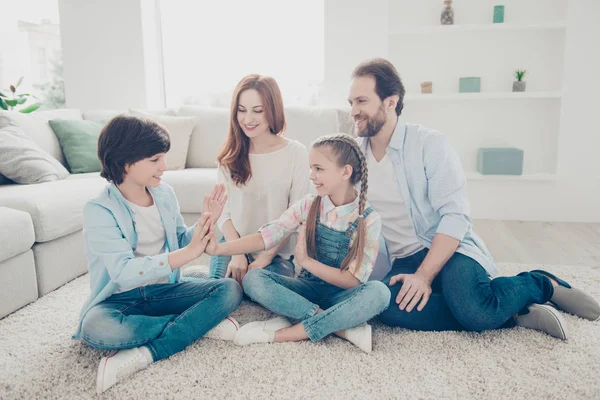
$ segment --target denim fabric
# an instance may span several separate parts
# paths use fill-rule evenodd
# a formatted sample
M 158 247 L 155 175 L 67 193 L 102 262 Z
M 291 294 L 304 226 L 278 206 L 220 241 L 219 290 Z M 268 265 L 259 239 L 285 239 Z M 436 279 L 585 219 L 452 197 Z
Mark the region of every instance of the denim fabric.
M 259 270 L 251 270 L 245 277 L 243 283 L 244 290 L 250 298 L 277 314 L 301 321 L 305 330 L 312 341 L 317 341 L 334 332 L 358 326 L 383 311 L 389 305 L 389 289 L 379 281 L 371 281 L 349 289 L 344 289 L 327 283 L 304 269 L 296 279 L 279 275 L 269 271 Z M 319 262 L 334 268 L 340 268 L 343 260 L 349 251 L 350 239 L 358 224 L 358 219 L 345 231 L 336 231 L 320 223 L 317 215 L 316 238 L 316 257 Z M 365 212 L 365 217 L 373 210 L 369 208 Z M 326 310 L 317 314 L 319 308 Z
M 455 253 L 449 260 L 432 283 L 432 294 L 425 308 L 421 311 L 414 309 L 410 312 L 400 310 L 395 300 L 403 284 L 399 283 L 390 288 L 391 293 L 390 306 L 378 318 L 387 325 L 426 331 L 460 330 L 477 331 L 511 327 L 515 324 L 512 316 L 525 311 L 526 307 L 533 303 L 543 304 L 552 297 L 553 289 L 551 282 L 542 274 L 534 272 L 523 272 L 516 276 L 490 279 L 485 269 L 474 260 L 460 253 Z M 396 260 L 391 271 L 382 282 L 388 285 L 391 277 L 397 274 L 412 274 L 418 269 L 428 252 L 426 248 L 414 255 Z
M 81 334 L 82 338 L 90 347 L 98 349 L 126 349 L 144 345 L 149 348 L 155 361 L 168 357 L 180 351 L 204 335 L 238 307 L 242 299 L 241 287 L 234 280 L 228 279 L 210 281 L 197 279 L 193 281 L 183 283 L 150 285 L 113 295 L 91 308 L 83 319 Z
M 266 266 L 264 269 L 271 271 L 284 276 L 293 277 L 295 272 L 295 269 L 293 261 L 293 256 L 289 259 L 285 259 L 278 255 L 276 255 L 273 259 L 270 265 Z M 228 265 L 231 260 L 231 256 L 212 256 L 210 260 L 210 266 L 209 279 L 220 279 L 225 277 Z M 219 243 L 225 242 L 225 238 L 221 237 Z M 252 262 L 247 255 L 248 263 Z
M 409 211 L 409 216 L 418 238 L 425 247 L 430 248 L 434 235 L 438 233 L 453 237 L 460 241 L 457 251 L 477 261 L 487 272 L 493 278 L 499 271 L 482 239 L 473 232 L 469 204 L 466 191 L 466 179 L 457 153 L 452 147 L 448 138 L 439 132 L 420 125 L 412 124 L 398 120 L 386 152 L 395 167 L 397 181 Z M 357 142 L 365 154 L 369 151 L 370 138 L 358 138 Z

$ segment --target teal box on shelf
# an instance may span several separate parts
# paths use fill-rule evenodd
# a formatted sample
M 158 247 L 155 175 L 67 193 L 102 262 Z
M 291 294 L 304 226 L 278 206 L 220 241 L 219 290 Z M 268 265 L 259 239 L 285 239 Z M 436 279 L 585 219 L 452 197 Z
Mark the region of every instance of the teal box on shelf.
M 478 150 L 477 165 L 477 171 L 482 174 L 487 175 L 522 175 L 523 165 L 523 150 L 515 148 L 481 148 Z
M 459 80 L 459 93 L 469 93 L 480 92 L 481 84 L 481 77 L 460 77 Z

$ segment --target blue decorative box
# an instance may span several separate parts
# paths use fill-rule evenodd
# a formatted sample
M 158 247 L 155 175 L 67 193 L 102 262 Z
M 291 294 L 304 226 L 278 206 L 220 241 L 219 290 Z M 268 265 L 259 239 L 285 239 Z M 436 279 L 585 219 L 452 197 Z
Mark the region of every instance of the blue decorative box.
M 489 175 L 521 175 L 523 168 L 523 150 L 515 148 L 481 148 L 478 150 L 477 165 L 477 171 L 482 174 Z
M 459 80 L 459 93 L 467 93 L 480 92 L 481 86 L 481 77 L 460 77 Z

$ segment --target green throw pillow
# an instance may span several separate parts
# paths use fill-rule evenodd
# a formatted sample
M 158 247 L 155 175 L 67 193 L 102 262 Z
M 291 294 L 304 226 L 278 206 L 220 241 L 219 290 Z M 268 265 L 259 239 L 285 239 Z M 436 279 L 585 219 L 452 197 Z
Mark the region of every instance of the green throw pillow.
M 97 172 L 101 171 L 101 165 L 97 155 L 98 138 L 100 133 L 106 122 L 102 121 L 80 120 L 50 120 L 49 123 L 57 137 L 59 141 L 66 160 L 70 168 L 70 172 L 74 174 L 80 173 Z

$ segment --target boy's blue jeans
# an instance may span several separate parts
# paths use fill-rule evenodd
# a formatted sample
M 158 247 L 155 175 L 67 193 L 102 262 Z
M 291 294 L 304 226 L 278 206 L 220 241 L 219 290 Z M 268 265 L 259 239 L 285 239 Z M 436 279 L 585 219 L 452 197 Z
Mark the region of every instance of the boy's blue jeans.
M 518 276 L 490 278 L 483 267 L 473 259 L 456 252 L 449 260 L 432 283 L 432 293 L 426 306 L 422 311 L 417 311 L 416 307 L 410 312 L 400 310 L 396 298 L 402 286 L 400 282 L 390 288 L 391 294 L 390 305 L 378 318 L 387 325 L 425 331 L 464 330 L 473 331 L 481 331 L 500 328 L 509 328 L 515 326 L 513 316 L 517 314 L 533 303 L 543 304 L 551 298 L 554 291 L 550 280 L 542 274 L 531 272 L 522 272 Z M 391 271 L 382 282 L 388 285 L 392 276 L 399 274 L 414 274 L 429 251 L 425 249 L 410 256 L 395 260 Z
M 251 299 L 277 314 L 301 321 L 306 332 L 311 341 L 315 342 L 332 333 L 357 326 L 369 320 L 378 314 L 388 306 L 390 293 L 387 287 L 379 281 L 371 281 L 349 289 L 343 289 L 328 283 L 310 274 L 303 274 L 297 278 L 286 277 L 273 272 L 262 269 L 255 269 L 248 272 L 245 276 L 243 282 L 244 291 Z M 316 314 L 320 307 L 324 312 Z
M 145 345 L 151 352 L 155 361 L 168 357 L 182 350 L 209 331 L 238 307 L 242 299 L 242 292 L 238 283 L 232 279 L 210 280 L 197 279 L 187 282 L 170 284 L 158 284 L 141 287 L 111 296 L 91 309 L 84 318 L 82 325 L 82 339 L 92 348 L 107 350 L 132 348 Z

